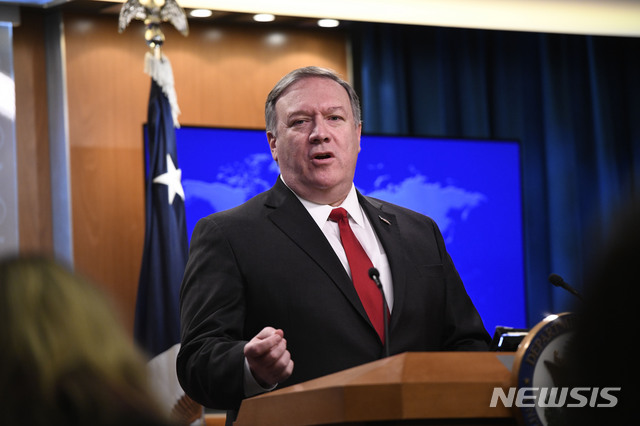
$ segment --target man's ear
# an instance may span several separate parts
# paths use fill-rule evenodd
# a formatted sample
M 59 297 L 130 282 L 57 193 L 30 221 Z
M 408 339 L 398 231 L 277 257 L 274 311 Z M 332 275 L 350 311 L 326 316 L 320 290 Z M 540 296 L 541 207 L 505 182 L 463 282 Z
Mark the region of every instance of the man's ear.
M 277 145 L 276 141 L 277 139 L 273 132 L 268 131 L 267 133 L 266 133 L 271 152 L 272 156 L 272 157 L 276 162 L 278 161 L 277 154 Z

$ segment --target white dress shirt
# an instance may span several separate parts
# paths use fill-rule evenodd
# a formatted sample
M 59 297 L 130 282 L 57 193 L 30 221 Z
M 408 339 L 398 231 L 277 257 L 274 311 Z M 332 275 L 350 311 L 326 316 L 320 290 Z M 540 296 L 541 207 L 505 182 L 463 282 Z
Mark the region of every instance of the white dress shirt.
M 392 312 L 393 302 L 393 290 L 391 273 L 387 257 L 382 245 L 378 239 L 368 218 L 359 204 L 355 187 L 353 185 L 347 197 L 341 205 L 336 207 L 317 204 L 298 197 L 301 202 L 322 231 L 349 275 L 352 276 L 346 254 L 340 239 L 339 225 L 328 218 L 333 208 L 342 207 L 349 213 L 349 223 L 353 232 L 370 259 L 373 265 L 380 273 L 380 278 L 390 312 Z

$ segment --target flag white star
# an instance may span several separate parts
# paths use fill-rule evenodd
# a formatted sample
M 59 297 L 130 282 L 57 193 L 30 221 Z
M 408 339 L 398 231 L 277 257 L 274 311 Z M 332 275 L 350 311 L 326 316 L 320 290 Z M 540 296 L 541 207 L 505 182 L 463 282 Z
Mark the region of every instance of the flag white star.
M 153 179 L 154 184 L 155 183 L 167 185 L 168 191 L 169 204 L 172 204 L 176 194 L 184 200 L 184 191 L 181 182 L 181 170 L 176 168 L 169 154 L 167 154 L 167 172 L 158 176 Z

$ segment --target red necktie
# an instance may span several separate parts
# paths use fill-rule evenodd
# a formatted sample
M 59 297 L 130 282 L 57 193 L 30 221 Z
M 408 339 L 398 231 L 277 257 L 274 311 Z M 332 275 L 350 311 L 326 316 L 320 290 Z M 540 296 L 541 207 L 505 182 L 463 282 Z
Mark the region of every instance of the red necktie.
M 383 302 L 382 294 L 368 274 L 369 269 L 374 266 L 351 229 L 345 208 L 337 208 L 333 210 L 328 218 L 338 223 L 341 241 L 346 253 L 347 258 L 351 271 L 352 281 L 371 322 L 378 333 L 384 344 Z

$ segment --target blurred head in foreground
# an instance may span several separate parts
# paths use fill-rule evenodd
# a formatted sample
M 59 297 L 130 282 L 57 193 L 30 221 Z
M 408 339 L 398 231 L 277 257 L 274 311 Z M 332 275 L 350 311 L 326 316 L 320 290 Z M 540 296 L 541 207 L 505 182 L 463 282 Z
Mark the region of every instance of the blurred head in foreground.
M 594 241 L 589 272 L 585 281 L 585 301 L 576 309 L 582 317 L 573 342 L 573 352 L 569 364 L 573 372 L 571 387 L 598 388 L 609 388 L 620 389 L 611 392 L 617 399 L 615 406 L 606 406 L 608 401 L 597 400 L 582 409 L 567 409 L 569 420 L 566 424 L 586 426 L 608 424 L 624 425 L 637 424 L 637 404 L 640 397 L 638 382 L 637 353 L 633 344 L 637 319 L 637 290 L 640 274 L 640 200 L 636 199 L 617 215 L 612 228 L 603 241 Z
M 59 425 L 157 425 L 166 424 L 148 388 L 145 362 L 104 297 L 95 287 L 56 262 L 43 258 L 11 258 L 0 260 L 0 341 L 2 345 L 0 365 L 0 389 L 3 399 L 0 409 L 0 424 Z

